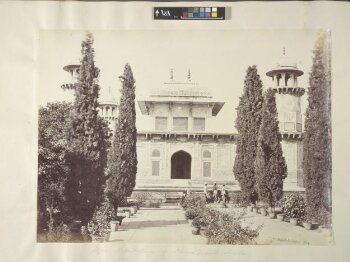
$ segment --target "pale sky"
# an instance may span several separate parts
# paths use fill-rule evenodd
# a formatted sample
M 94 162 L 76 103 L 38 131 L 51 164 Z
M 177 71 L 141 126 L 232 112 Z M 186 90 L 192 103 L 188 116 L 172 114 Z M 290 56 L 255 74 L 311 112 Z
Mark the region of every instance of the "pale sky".
M 101 70 L 99 80 L 100 88 L 100 101 L 107 99 L 109 88 L 113 96 L 119 101 L 120 82 L 118 78 L 123 72 L 125 62 L 130 64 L 136 80 L 136 100 L 147 98 L 151 89 L 161 87 L 163 83 L 169 80 L 171 67 L 174 69 L 174 80 L 185 81 L 188 69 L 191 69 L 192 82 L 197 82 L 201 86 L 207 87 L 212 93 L 215 100 L 226 102 L 219 114 L 207 123 L 207 131 L 228 132 L 236 132 L 234 125 L 239 96 L 242 95 L 246 70 L 250 65 L 257 65 L 258 71 L 263 82 L 264 88 L 270 87 L 272 83 L 271 79 L 264 74 L 275 66 L 285 46 L 287 56 L 293 59 L 304 73 L 298 80 L 299 86 L 307 88 L 312 59 L 312 51 L 317 35 L 317 31 L 302 30 L 241 31 L 237 30 L 213 31 L 187 31 L 92 31 L 95 39 L 94 46 L 96 53 L 96 64 Z M 85 31 L 41 31 L 39 43 L 38 76 L 38 100 L 40 105 L 55 101 L 72 100 L 74 95 L 61 89 L 60 84 L 70 82 L 70 75 L 61 68 L 74 60 L 79 61 L 80 55 L 80 45 L 85 36 Z M 148 117 L 143 117 L 136 103 L 138 130 L 151 130 L 153 125 Z M 306 92 L 302 100 L 303 115 L 306 107 Z

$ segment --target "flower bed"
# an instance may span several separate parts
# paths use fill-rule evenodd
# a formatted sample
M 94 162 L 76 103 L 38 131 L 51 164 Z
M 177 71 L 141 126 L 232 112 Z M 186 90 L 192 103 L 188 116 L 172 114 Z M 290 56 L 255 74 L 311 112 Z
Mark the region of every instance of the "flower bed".
M 181 203 L 185 210 L 185 215 L 187 219 L 193 219 L 192 225 L 196 228 L 200 228 L 204 229 L 204 234 L 208 239 L 210 244 L 251 244 L 254 239 L 258 236 L 259 229 L 251 229 L 251 228 L 242 226 L 241 220 L 243 213 L 235 214 L 237 215 L 228 214 L 228 212 L 217 210 L 211 206 L 206 206 L 205 201 L 201 197 L 194 194 L 189 194 Z M 226 208 L 221 210 L 227 210 Z

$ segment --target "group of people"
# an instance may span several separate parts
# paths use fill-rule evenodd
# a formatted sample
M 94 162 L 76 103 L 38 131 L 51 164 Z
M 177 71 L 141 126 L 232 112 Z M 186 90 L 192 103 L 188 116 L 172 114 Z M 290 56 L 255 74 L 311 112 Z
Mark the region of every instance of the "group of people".
M 209 191 L 208 186 L 206 182 L 204 185 L 204 191 L 206 198 L 207 203 L 217 202 L 219 203 L 222 201 L 224 201 L 224 203 L 228 203 L 230 199 L 229 196 L 228 191 L 225 187 L 225 184 L 224 184 L 220 187 L 215 183 L 214 183 L 211 191 L 210 189 Z

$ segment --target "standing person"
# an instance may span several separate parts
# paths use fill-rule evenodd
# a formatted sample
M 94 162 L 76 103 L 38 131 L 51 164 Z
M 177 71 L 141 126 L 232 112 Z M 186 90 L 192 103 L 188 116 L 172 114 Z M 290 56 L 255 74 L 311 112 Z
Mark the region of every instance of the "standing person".
M 186 196 L 186 191 L 181 191 L 181 198 L 183 202 Z
M 224 195 L 224 203 L 228 203 L 229 202 L 229 198 L 228 191 L 227 189 L 226 191 L 225 184 L 223 184 L 223 188 L 222 191 Z
M 217 185 L 215 182 L 213 186 L 214 200 L 217 201 L 218 196 L 217 193 L 218 195 L 218 190 Z
M 204 186 L 203 190 L 206 198 L 206 202 L 208 202 L 208 194 L 207 183 L 205 183 Z
M 223 189 L 220 185 L 217 192 L 217 202 L 220 203 L 222 201 Z

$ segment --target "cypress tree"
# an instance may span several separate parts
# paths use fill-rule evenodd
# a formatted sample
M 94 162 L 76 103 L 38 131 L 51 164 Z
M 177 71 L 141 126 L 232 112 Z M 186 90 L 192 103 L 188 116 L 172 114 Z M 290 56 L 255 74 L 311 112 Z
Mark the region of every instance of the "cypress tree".
M 272 89 L 268 89 L 265 93 L 264 97 L 264 101 L 262 109 L 262 117 L 259 131 L 257 152 L 255 164 L 256 185 L 260 201 L 267 203 L 272 207 L 274 207 L 276 202 L 283 196 L 283 181 L 287 175 L 287 168 L 283 154 L 281 144 L 281 137 L 279 136 L 279 132 L 277 116 L 278 115 L 276 106 L 275 93 Z
M 67 199 L 71 213 L 74 219 L 80 219 L 85 226 L 91 218 L 96 207 L 103 198 L 103 188 L 105 181 L 105 171 L 107 159 L 107 149 L 109 145 L 108 136 L 108 125 L 98 114 L 98 103 L 99 89 L 98 80 L 99 70 L 95 65 L 94 59 L 93 38 L 89 33 L 86 38 L 82 43 L 81 55 L 82 55 L 78 81 L 75 86 L 75 99 L 71 116 L 70 117 L 70 128 L 68 132 L 68 159 L 70 166 L 70 174 L 67 181 L 66 190 Z
M 238 132 L 235 161 L 233 170 L 234 174 L 240 185 L 243 196 L 246 200 L 254 204 L 256 203 L 258 196 L 255 186 L 255 169 L 254 164 L 256 156 L 258 134 L 261 121 L 261 111 L 263 102 L 262 89 L 262 82 L 259 75 L 258 75 L 256 66 L 250 66 L 247 70 L 244 86 L 243 94 L 240 99 L 237 111 L 236 127 Z
M 116 210 L 121 204 L 125 204 L 126 197 L 130 196 L 135 186 L 135 182 L 137 170 L 137 162 L 136 143 L 137 137 L 135 103 L 135 82 L 131 68 L 129 64 L 126 64 L 124 70 L 123 76 L 119 77 L 122 83 L 122 87 L 119 108 L 119 115 L 114 138 L 108 161 L 108 177 L 106 191 L 108 198 Z
M 308 104 L 305 121 L 305 129 L 303 143 L 303 158 L 304 184 L 306 192 L 307 214 L 309 219 L 323 224 L 330 222 L 329 212 L 331 211 L 331 171 L 332 167 L 331 158 L 331 132 L 330 109 L 330 78 L 329 55 L 327 45 L 327 34 L 321 33 L 315 45 L 313 53 L 313 63 L 309 79 L 308 100 Z

